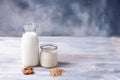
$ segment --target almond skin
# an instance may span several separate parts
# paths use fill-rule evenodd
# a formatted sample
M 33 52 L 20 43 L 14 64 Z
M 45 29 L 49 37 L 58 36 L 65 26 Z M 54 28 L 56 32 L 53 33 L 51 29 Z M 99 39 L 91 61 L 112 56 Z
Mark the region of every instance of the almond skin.
M 27 66 L 22 69 L 22 73 L 25 75 L 33 74 L 33 68 L 29 66 Z

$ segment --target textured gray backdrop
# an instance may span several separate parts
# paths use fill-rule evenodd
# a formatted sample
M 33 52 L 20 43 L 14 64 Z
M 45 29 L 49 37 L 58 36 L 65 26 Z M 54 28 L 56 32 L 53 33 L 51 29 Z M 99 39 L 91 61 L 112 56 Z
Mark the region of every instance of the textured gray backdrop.
M 39 35 L 46 36 L 119 36 L 120 34 L 120 8 L 119 3 L 120 5 L 120 0 L 0 0 L 0 36 L 21 36 L 23 28 L 22 30 L 23 25 L 29 22 L 34 22 L 37 26 L 37 31 Z

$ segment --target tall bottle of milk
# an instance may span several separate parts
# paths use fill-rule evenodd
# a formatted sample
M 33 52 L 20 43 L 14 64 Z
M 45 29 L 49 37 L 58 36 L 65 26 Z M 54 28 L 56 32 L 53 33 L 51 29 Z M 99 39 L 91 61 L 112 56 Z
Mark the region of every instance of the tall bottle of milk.
M 32 23 L 28 23 L 30 24 L 24 25 L 24 32 L 22 38 L 21 46 L 22 58 L 22 64 L 25 66 L 35 66 L 39 64 L 39 42 L 37 34 L 35 30 L 36 30 L 36 26 Z

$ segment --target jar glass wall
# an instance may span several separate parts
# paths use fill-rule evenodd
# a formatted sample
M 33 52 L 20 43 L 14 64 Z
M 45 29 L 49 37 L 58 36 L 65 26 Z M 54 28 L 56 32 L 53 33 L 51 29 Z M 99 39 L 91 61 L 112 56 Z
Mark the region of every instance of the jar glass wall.
M 46 67 L 55 67 L 57 64 L 57 46 L 54 44 L 44 44 L 40 46 L 41 48 L 41 58 L 40 63 L 41 61 L 41 66 Z

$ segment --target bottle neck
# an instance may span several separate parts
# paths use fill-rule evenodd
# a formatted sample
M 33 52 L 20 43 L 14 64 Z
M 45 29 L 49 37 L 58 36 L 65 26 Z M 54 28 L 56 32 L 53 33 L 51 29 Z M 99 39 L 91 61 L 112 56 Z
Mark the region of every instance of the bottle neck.
M 27 23 L 29 24 L 25 24 L 23 27 L 24 31 L 24 33 L 27 32 L 36 32 L 36 27 L 34 23 Z

